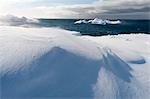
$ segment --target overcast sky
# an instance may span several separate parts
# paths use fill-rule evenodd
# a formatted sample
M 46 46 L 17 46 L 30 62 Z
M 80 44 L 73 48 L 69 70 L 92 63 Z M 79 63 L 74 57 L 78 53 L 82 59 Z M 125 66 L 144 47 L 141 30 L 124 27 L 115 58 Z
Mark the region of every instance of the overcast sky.
M 0 0 L 0 15 L 11 15 L 22 16 L 38 18 L 96 18 L 94 17 L 102 18 L 119 19 L 119 18 L 138 19 L 150 19 L 150 0 Z

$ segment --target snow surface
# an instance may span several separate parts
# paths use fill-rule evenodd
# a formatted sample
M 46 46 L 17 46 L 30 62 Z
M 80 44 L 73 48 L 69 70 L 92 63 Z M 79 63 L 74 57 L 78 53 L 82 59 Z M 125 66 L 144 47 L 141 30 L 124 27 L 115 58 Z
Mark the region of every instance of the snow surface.
M 17 98 L 21 99 L 28 98 L 38 98 L 51 99 L 60 98 L 67 99 L 65 98 L 74 99 L 80 98 L 89 99 L 149 99 L 150 95 L 150 35 L 144 34 L 134 34 L 111 36 L 94 37 L 88 36 L 84 36 L 76 35 L 80 33 L 60 29 L 58 28 L 28 28 L 8 26 L 0 26 L 0 75 L 1 79 L 0 94 L 2 99 L 9 98 Z

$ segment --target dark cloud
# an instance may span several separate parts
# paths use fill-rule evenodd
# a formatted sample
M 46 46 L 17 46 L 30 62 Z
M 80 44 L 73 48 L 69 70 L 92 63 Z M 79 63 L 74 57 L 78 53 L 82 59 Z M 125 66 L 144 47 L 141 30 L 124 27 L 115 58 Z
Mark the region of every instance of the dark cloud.
M 142 8 L 134 8 L 120 9 L 113 9 L 106 12 L 104 13 L 113 14 L 119 14 L 122 13 L 120 14 L 125 13 L 131 13 L 144 12 L 150 12 L 150 7 L 144 7 Z
M 150 19 L 150 6 L 149 8 L 150 1 L 146 0 L 145 1 L 139 0 L 100 0 L 92 4 L 86 5 L 82 5 L 71 7 L 65 8 L 65 10 L 69 10 L 68 11 L 76 13 L 77 14 L 73 16 L 75 17 L 84 18 L 92 18 L 96 17 L 105 18 L 123 18 L 140 19 Z
M 50 2 L 50 0 L 48 4 L 47 0 L 42 3 L 38 0 L 9 0 L 14 2 L 15 1 L 19 3 L 16 3 L 8 2 L 11 3 L 7 5 L 8 1 L 5 0 L 5 2 L 6 3 L 2 4 L 4 2 L 0 2 L 0 14 L 4 15 L 7 14 L 11 14 L 19 16 L 23 16 L 39 18 L 81 18 L 96 18 L 94 17 L 103 18 L 111 18 L 115 19 L 119 18 L 138 19 L 150 19 L 150 0 L 97 0 L 93 0 L 93 3 L 81 4 L 71 4 L 69 5 L 65 4 L 61 4 L 55 5 L 54 2 Z M 16 4 L 20 4 L 19 6 Z

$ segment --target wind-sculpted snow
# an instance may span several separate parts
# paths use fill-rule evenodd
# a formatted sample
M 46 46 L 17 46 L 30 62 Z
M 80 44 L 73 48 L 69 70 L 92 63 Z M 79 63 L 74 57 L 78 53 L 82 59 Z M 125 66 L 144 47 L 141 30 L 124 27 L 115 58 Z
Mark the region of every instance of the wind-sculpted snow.
M 114 25 L 117 24 L 121 24 L 121 21 L 119 20 L 113 20 L 115 21 L 111 20 L 104 20 L 96 18 L 92 20 L 79 20 L 74 23 L 77 24 L 98 24 L 103 25 L 110 24 Z
M 95 95 L 96 99 L 102 98 L 99 97 L 103 97 L 102 99 L 117 99 L 115 98 L 124 99 L 147 99 L 150 97 L 149 92 L 150 94 L 150 86 L 149 81 L 150 77 L 147 75 L 150 75 L 149 71 L 150 69 L 149 65 L 150 63 L 150 57 L 149 59 L 150 52 L 149 50 L 150 46 L 149 35 L 141 34 L 137 35 L 135 34 L 131 34 L 129 35 L 109 36 L 98 37 L 94 37 L 86 36 L 82 38 L 88 39 L 96 43 L 101 49 L 105 48 L 106 49 L 102 59 L 103 59 L 103 65 L 99 72 L 99 75 L 97 83 L 95 87 L 94 86 Z
M 76 98 L 95 99 L 148 99 L 150 96 L 150 76 L 149 68 L 150 62 L 150 51 L 150 36 L 145 34 L 140 34 L 136 35 L 132 34 L 128 35 L 108 36 L 99 37 L 83 36 L 75 35 L 80 33 L 68 31 L 56 28 L 28 28 L 18 27 L 0 26 L 0 65 L 1 97 L 3 99 L 12 98 L 10 99 L 17 98 L 21 99 L 28 98 L 41 98 L 52 99 L 59 98 L 64 99 L 69 98 L 78 99 Z

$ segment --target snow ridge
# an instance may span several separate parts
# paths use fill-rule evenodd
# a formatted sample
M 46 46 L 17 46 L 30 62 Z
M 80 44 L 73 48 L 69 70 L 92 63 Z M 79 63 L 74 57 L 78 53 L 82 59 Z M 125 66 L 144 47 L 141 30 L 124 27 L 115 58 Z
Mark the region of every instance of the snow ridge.
M 150 64 L 149 52 L 150 48 L 150 36 L 146 34 L 135 34 L 112 36 L 93 37 L 89 36 L 76 36 L 77 32 L 73 32 L 60 29 L 56 28 L 26 28 L 20 27 L 0 26 L 0 67 L 1 85 L 2 89 L 1 96 L 3 98 L 22 98 L 26 97 L 28 98 L 35 97 L 33 98 L 41 97 L 43 98 L 48 97 L 52 97 L 56 98 L 60 97 L 64 98 L 68 97 L 79 98 L 104 99 L 114 99 L 118 98 L 129 99 L 148 99 L 150 96 L 150 84 L 149 80 L 150 70 L 149 64 Z

